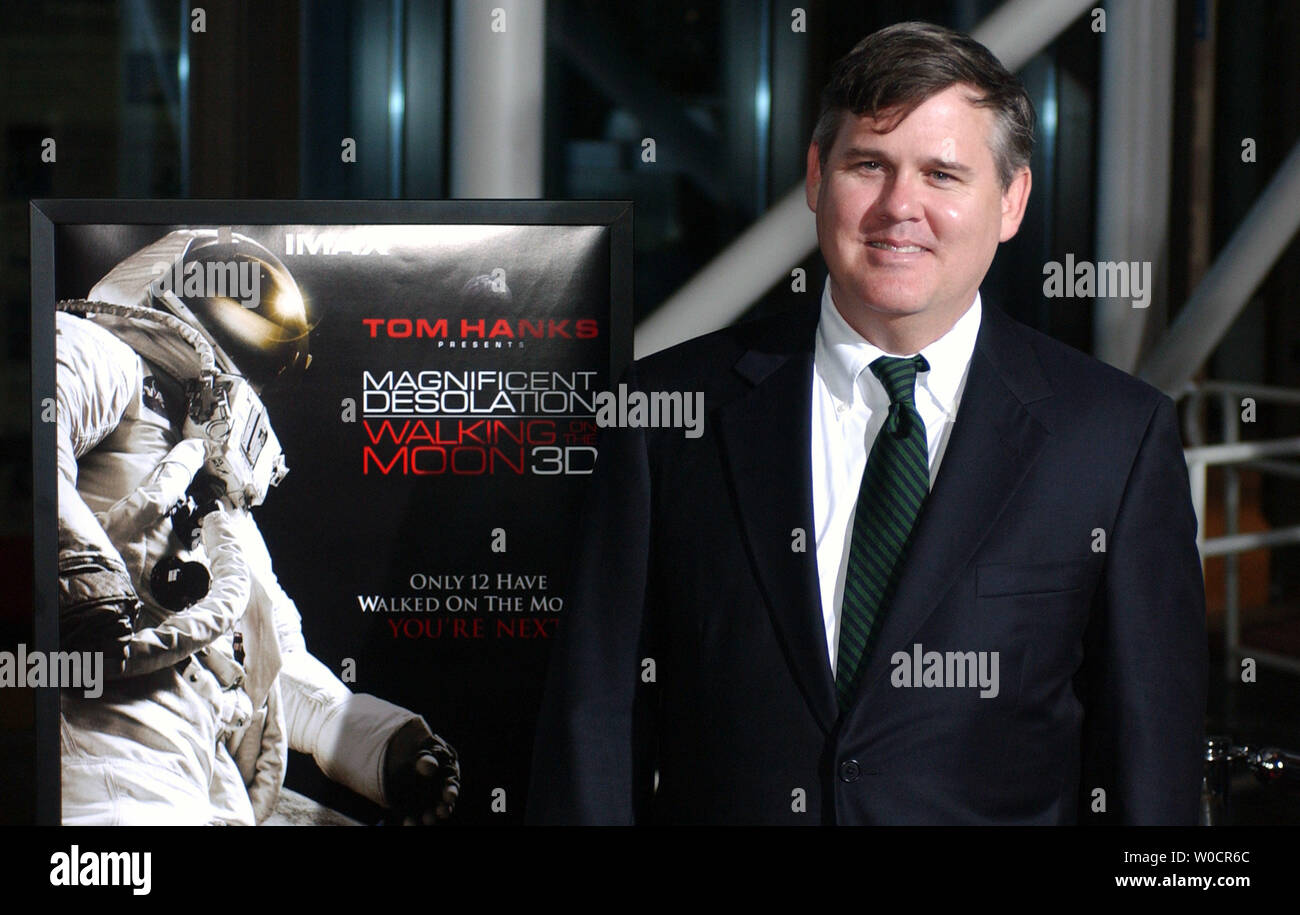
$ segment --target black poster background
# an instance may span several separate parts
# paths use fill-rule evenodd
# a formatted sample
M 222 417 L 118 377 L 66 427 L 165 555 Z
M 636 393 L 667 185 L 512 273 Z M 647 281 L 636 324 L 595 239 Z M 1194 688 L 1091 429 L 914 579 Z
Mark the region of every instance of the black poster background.
M 379 422 L 369 419 L 363 397 L 363 374 L 495 371 L 589 374 L 577 389 L 589 404 L 631 345 L 611 225 L 239 225 L 238 223 L 175 225 L 55 225 L 55 297 L 85 298 L 93 284 L 125 257 L 176 228 L 217 228 L 219 224 L 267 245 L 286 265 L 308 303 L 311 331 L 311 368 L 288 390 L 270 390 L 263 395 L 291 472 L 255 511 L 280 583 L 297 604 L 308 649 L 337 675 L 347 658 L 355 662 L 354 692 L 368 692 L 420 713 L 461 755 L 462 789 L 454 821 L 463 824 L 516 824 L 523 820 L 533 731 L 549 647 L 564 619 L 564 610 L 536 610 L 534 600 L 560 606 L 572 534 L 587 474 L 594 459 L 594 412 L 581 407 L 546 417 L 532 428 L 536 442 L 553 422 L 555 442 L 521 447 L 507 440 L 492 472 L 475 473 L 483 455 L 467 450 L 456 465 L 464 473 L 363 472 L 363 453 Z M 285 784 L 369 823 L 384 812 L 353 793 L 328 781 L 307 756 L 292 753 Z M 477 599 L 477 611 L 363 612 L 358 596 Z M 401 319 L 446 320 L 447 337 L 389 336 L 408 329 Z M 364 247 L 363 238 L 390 253 L 324 253 L 331 243 Z M 420 576 L 464 576 L 459 587 L 421 588 Z M 495 612 L 487 598 L 521 598 L 522 612 Z M 455 419 L 440 413 L 439 439 L 455 439 Z M 595 321 L 596 334 L 579 340 L 575 322 Z M 344 422 L 345 399 L 357 407 L 355 422 Z M 386 460 L 396 453 L 392 443 L 374 447 Z M 561 466 L 567 453 L 571 473 L 538 473 Z M 285 237 L 317 236 L 301 249 Z M 533 576 L 528 586 L 499 576 Z M 405 631 L 428 622 L 431 634 Z M 426 452 L 425 469 L 440 469 Z M 499 406 L 494 415 L 505 420 L 510 411 Z

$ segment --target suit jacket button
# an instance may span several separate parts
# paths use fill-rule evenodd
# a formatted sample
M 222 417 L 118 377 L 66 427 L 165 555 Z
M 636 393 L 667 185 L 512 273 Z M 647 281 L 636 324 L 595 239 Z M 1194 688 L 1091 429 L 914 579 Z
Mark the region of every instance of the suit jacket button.
M 846 783 L 851 783 L 857 781 L 861 774 L 861 769 L 858 761 L 854 759 L 850 759 L 841 763 L 839 767 L 839 776 L 840 780 Z

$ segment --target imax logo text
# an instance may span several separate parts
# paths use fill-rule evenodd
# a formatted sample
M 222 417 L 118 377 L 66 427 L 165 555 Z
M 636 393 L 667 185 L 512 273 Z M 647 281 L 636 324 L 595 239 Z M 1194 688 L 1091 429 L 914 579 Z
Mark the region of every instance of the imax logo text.
M 340 255 L 345 254 L 360 256 L 376 254 L 385 256 L 390 253 L 385 244 L 360 231 L 314 233 L 306 232 L 286 233 L 284 251 L 285 255 Z

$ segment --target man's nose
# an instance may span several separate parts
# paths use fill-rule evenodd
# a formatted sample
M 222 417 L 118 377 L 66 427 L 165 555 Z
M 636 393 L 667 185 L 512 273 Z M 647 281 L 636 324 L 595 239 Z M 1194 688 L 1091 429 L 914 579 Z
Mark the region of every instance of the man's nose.
M 918 197 L 920 187 L 916 176 L 905 173 L 896 172 L 888 177 L 883 185 L 875 208 L 878 214 L 891 222 L 900 222 L 916 217 L 921 209 Z

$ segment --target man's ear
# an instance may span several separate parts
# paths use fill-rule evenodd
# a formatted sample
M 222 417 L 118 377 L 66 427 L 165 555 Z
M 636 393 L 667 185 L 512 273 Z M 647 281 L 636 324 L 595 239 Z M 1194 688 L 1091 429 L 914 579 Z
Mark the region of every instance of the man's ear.
M 809 147 L 807 155 L 806 186 L 806 193 L 807 205 L 812 212 L 816 213 L 821 180 L 820 150 L 814 141 Z
M 1012 238 L 1017 232 L 1022 221 L 1030 194 L 1032 182 L 1030 168 L 1024 166 L 1014 177 L 1002 195 L 1001 206 L 1001 228 L 999 242 L 1005 242 Z

